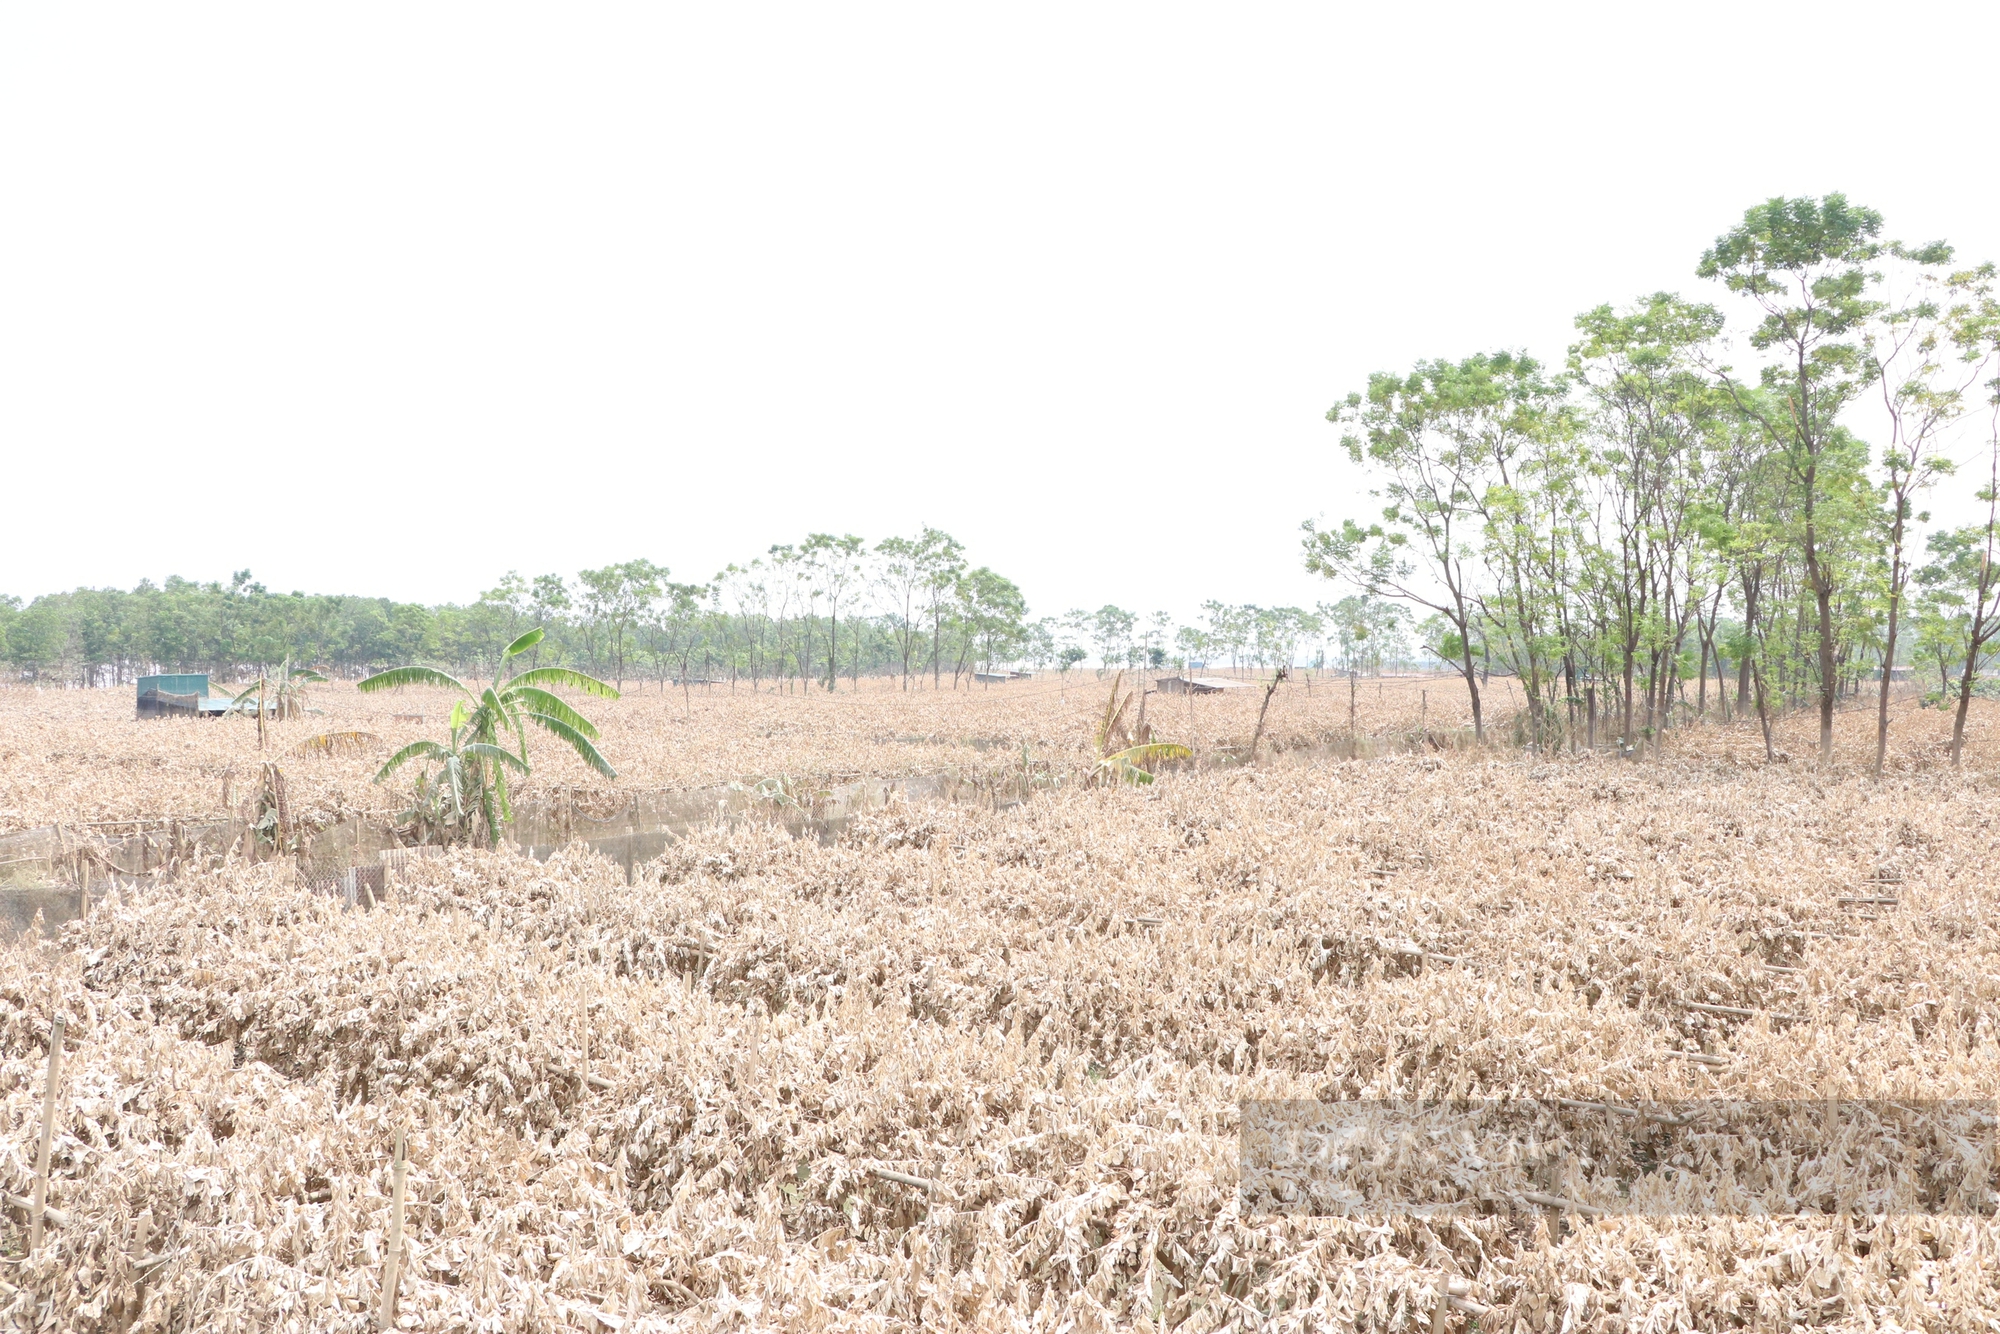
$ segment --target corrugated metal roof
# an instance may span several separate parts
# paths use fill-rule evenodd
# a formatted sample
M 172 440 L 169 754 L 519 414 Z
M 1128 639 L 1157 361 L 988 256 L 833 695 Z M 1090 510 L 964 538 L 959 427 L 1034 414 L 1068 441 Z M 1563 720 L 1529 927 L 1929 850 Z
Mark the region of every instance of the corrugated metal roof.
M 174 674 L 143 676 L 137 682 L 138 693 L 142 695 L 152 692 L 167 694 L 207 696 L 210 686 L 208 673 L 195 674 Z

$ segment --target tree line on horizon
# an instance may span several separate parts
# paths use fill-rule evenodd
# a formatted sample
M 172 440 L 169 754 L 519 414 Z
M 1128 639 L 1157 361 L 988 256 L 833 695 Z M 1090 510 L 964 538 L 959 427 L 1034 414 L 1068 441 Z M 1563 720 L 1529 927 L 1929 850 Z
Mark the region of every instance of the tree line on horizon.
M 957 687 L 975 672 L 998 666 L 1186 669 L 1225 662 L 1239 670 L 1306 664 L 1371 673 L 1415 664 L 1420 653 L 1401 605 L 1359 595 L 1312 609 L 1206 602 L 1199 625 L 1179 626 L 1163 611 L 1144 616 L 1110 605 L 1031 620 L 1018 586 L 989 568 L 971 565 L 960 542 L 928 527 L 912 538 L 890 538 L 870 546 L 857 537 L 815 534 L 694 584 L 674 581 L 667 567 L 640 558 L 564 576 L 507 574 L 471 604 L 424 605 L 361 596 L 271 592 L 242 569 L 227 584 L 172 578 L 127 590 L 81 588 L 31 601 L 0 596 L 0 658 L 20 681 L 86 686 L 126 685 L 153 671 L 206 671 L 219 680 L 253 679 L 288 661 L 355 678 L 390 665 L 421 664 L 486 678 L 498 671 L 506 646 L 533 628 L 545 630 L 533 661 L 584 668 L 616 684 L 725 681 L 755 689 L 836 689 L 841 678 L 896 676 L 908 686 Z
M 1769 758 L 1773 714 L 1798 706 L 1818 711 L 1820 755 L 1831 757 L 1838 700 L 1872 694 L 1878 774 L 1888 750 L 1891 686 L 1902 666 L 1936 687 L 1927 698 L 1955 707 L 1950 755 L 1960 757 L 1968 702 L 1995 684 L 1981 675 L 1996 649 L 1996 500 L 2000 500 L 2000 311 L 1993 264 L 1964 265 L 1947 244 L 1885 241 L 1881 215 L 1835 195 L 1759 203 L 1698 259 L 1697 276 L 1717 283 L 1751 313 L 1734 365 L 1723 309 L 1668 292 L 1584 312 L 1560 368 L 1514 350 L 1418 363 L 1409 371 L 1379 372 L 1328 412 L 1350 460 L 1368 472 L 1384 505 L 1376 520 L 1303 525 L 1308 569 L 1428 615 L 1434 650 L 1464 676 L 1481 736 L 1488 728 L 1480 684 L 1496 662 L 1519 678 L 1529 704 L 1512 723 L 1530 746 L 1578 746 L 1610 733 L 1627 748 L 1653 747 L 1677 720 L 1710 712 L 1759 719 Z M 1971 453 L 1983 520 L 1964 526 L 1933 525 L 1924 505 L 1934 486 L 1957 473 L 1954 452 Z

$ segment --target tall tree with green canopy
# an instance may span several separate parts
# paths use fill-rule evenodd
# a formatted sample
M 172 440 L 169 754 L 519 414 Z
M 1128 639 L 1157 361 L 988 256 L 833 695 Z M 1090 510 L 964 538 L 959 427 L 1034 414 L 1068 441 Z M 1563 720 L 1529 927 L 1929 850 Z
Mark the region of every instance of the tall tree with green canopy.
M 919 604 L 926 578 L 920 539 L 891 537 L 876 545 L 876 582 L 881 591 L 890 616 L 893 639 L 899 651 L 901 661 L 902 690 L 910 689 L 910 666 L 920 634 Z
M 1111 604 L 1106 604 L 1092 615 L 1091 636 L 1098 649 L 1100 661 L 1107 668 L 1130 665 L 1127 661 L 1129 645 L 1138 620 L 1136 614 Z
M 941 687 L 942 634 L 946 621 L 953 613 L 959 583 L 967 569 L 964 544 L 941 530 L 926 525 L 917 539 L 911 556 L 919 572 L 924 615 L 933 623 L 933 690 Z
M 977 665 L 989 666 L 1008 657 L 1025 636 L 1027 605 L 1019 587 L 985 566 L 969 571 L 960 582 L 960 621 L 968 650 L 977 654 Z M 961 654 L 960 667 L 965 666 L 965 654 Z
M 1838 674 L 1834 603 L 1844 569 L 1835 552 L 1842 524 L 1857 518 L 1843 502 L 1866 460 L 1836 423 L 1841 411 L 1867 387 L 1871 369 L 1861 335 L 1882 306 L 1874 294 L 1872 265 L 1884 254 L 1881 216 L 1834 193 L 1820 198 L 1773 198 L 1752 208 L 1702 256 L 1697 272 L 1754 301 L 1764 317 L 1750 335 L 1751 346 L 1773 358 L 1759 372 L 1765 396 L 1751 395 L 1726 366 L 1719 373 L 1743 412 L 1758 424 L 1781 459 L 1798 494 L 1801 556 L 1816 615 L 1821 756 L 1831 759 Z
M 1949 660 L 1956 657 L 1960 666 L 1950 753 L 1955 766 L 1961 762 L 1966 721 L 1982 668 L 2000 637 L 2000 486 L 2000 397 L 1996 397 L 1992 435 L 1989 441 L 1989 478 L 1977 495 L 1988 506 L 1984 524 L 1931 533 L 1928 543 L 1933 559 L 1916 573 L 1917 583 L 1927 591 L 1933 622 L 1927 629 L 1931 648 L 1938 654 L 1949 696 Z
M 1541 364 L 1524 354 L 1503 351 L 1454 361 L 1423 362 L 1407 375 L 1380 372 L 1370 377 L 1366 393 L 1354 393 L 1327 413 L 1328 420 L 1343 427 L 1342 443 L 1353 462 L 1371 467 L 1384 482 L 1375 493 L 1388 501 L 1380 522 L 1363 525 L 1349 518 L 1336 530 L 1303 524 L 1307 570 L 1354 584 L 1368 595 L 1400 599 L 1439 614 L 1450 628 L 1437 650 L 1458 667 L 1470 694 L 1476 738 L 1485 739 L 1485 722 L 1473 647 L 1474 625 L 1482 613 L 1480 591 L 1488 493 L 1534 433 L 1559 389 L 1544 376 Z
M 1623 733 L 1628 740 L 1651 733 L 1666 714 L 1682 644 L 1704 588 L 1699 587 L 1699 519 L 1716 491 L 1715 460 L 1736 419 L 1729 399 L 1702 370 L 1699 356 L 1723 328 L 1720 311 L 1659 292 L 1623 312 L 1604 305 L 1576 317 L 1580 340 L 1569 349 L 1571 374 L 1584 389 L 1595 448 L 1590 465 L 1606 526 L 1585 564 L 1584 580 L 1604 611 L 1621 688 Z M 1644 681 L 1645 723 L 1635 728 L 1641 672 Z
M 824 533 L 812 533 L 800 547 L 800 552 L 815 588 L 827 599 L 829 607 L 829 650 L 827 660 L 826 688 L 831 692 L 837 688 L 838 660 L 838 630 L 841 607 L 852 591 L 862 583 L 864 576 L 863 559 L 866 548 L 862 538 L 851 534 L 840 536 Z
M 619 691 L 594 677 L 567 668 L 541 667 L 508 675 L 508 663 L 540 644 L 545 632 L 538 626 L 506 647 L 494 683 L 476 692 L 443 671 L 416 665 L 395 668 L 366 677 L 356 688 L 365 694 L 414 685 L 438 686 L 458 694 L 449 719 L 450 741 L 420 740 L 400 749 L 380 768 L 373 781 L 384 782 L 406 763 L 424 761 L 426 770 L 419 783 L 420 804 L 426 790 L 437 795 L 447 830 L 467 838 L 482 838 L 489 847 L 498 843 L 500 828 L 512 819 L 507 780 L 508 770 L 525 777 L 531 772 L 527 736 L 529 724 L 551 733 L 594 770 L 611 779 L 617 775 L 593 744 L 600 734 L 593 724 L 550 690 L 565 687 L 607 699 L 619 698 Z
M 1888 438 L 1882 450 L 1883 498 L 1887 507 L 1886 624 L 1878 695 L 1875 776 L 1883 773 L 1888 743 L 1890 687 L 1911 563 L 1907 550 L 1910 524 L 1929 518 L 1915 511 L 1915 498 L 1954 467 L 1944 447 L 1947 428 L 1970 407 L 1970 394 L 1989 367 L 1991 350 L 1982 336 L 1993 318 L 1995 267 L 1991 264 L 1952 273 L 1946 270 L 1952 251 L 1941 242 L 1918 250 L 1891 246 L 1887 298 L 1863 341 L 1886 420 Z
M 584 603 L 588 619 L 585 624 L 594 658 L 600 651 L 610 658 L 618 687 L 621 691 L 630 637 L 662 594 L 661 581 L 670 571 L 643 558 L 599 568 L 579 571 L 578 578 L 584 590 Z

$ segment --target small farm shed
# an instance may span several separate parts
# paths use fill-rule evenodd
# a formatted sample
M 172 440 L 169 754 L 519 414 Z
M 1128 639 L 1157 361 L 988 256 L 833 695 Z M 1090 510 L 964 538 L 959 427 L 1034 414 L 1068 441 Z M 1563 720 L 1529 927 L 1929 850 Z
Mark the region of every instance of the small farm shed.
M 1206 694 L 1235 689 L 1254 689 L 1253 683 L 1217 677 L 1196 677 L 1175 676 L 1157 679 L 1156 688 L 1160 693 L 1173 694 Z
M 171 674 L 140 677 L 137 684 L 137 718 L 170 716 L 217 716 L 230 711 L 230 699 L 210 696 L 209 675 L 204 674 Z

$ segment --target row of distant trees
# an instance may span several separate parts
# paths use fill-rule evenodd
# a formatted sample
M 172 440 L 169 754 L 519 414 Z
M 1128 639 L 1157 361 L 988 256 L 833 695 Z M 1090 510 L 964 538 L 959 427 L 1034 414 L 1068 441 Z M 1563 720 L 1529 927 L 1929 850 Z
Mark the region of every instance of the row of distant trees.
M 0 657 L 19 679 L 108 687 L 154 671 L 207 671 L 222 681 L 254 676 L 288 659 L 352 677 L 390 664 L 429 663 L 474 676 L 491 676 L 505 647 L 530 628 L 546 628 L 534 661 L 582 667 L 617 684 L 727 680 L 757 689 L 837 688 L 841 678 L 893 675 L 909 686 L 955 687 L 991 666 L 1181 668 L 1192 662 L 1247 668 L 1308 663 L 1368 673 L 1407 663 L 1415 651 L 1401 605 L 1358 595 L 1312 610 L 1205 603 L 1203 625 L 1182 627 L 1163 612 L 1145 618 L 1114 606 L 1031 620 L 1019 587 L 988 567 L 972 565 L 961 542 L 930 527 L 915 536 L 868 543 L 852 535 L 813 534 L 697 583 L 675 581 L 666 567 L 642 558 L 564 576 L 507 574 L 472 604 L 429 606 L 356 596 L 271 592 L 244 569 L 226 585 L 173 578 L 128 590 L 87 588 L 21 602 L 0 597 Z
M 889 673 L 956 684 L 981 666 L 1015 659 L 1034 646 L 1024 598 L 1014 583 L 987 567 L 971 565 L 960 542 L 928 528 L 914 539 L 893 538 L 871 546 L 851 535 L 814 534 L 698 583 L 674 581 L 668 568 L 645 559 L 529 579 L 511 571 L 473 603 L 429 606 L 361 596 L 274 593 L 240 570 L 227 585 L 174 578 L 130 589 L 81 589 L 22 602 L 0 596 L 0 657 L 23 679 L 90 685 L 122 684 L 153 671 L 204 670 L 224 680 L 253 674 L 288 658 L 352 676 L 391 663 L 433 663 L 475 675 L 492 673 L 509 643 L 536 625 L 548 631 L 535 651 L 538 662 L 579 665 L 616 682 L 699 678 L 835 688 L 840 678 Z
M 1547 745 L 1572 741 L 1604 714 L 1629 743 L 1643 745 L 1685 712 L 1705 713 L 1710 698 L 1764 720 L 1789 705 L 1817 709 L 1821 753 L 1830 756 L 1838 698 L 1867 693 L 1876 714 L 1876 769 L 1888 748 L 1891 666 L 1911 662 L 1957 708 L 1951 753 L 1961 751 L 1966 707 L 1996 644 L 1995 482 L 2000 479 L 2000 310 L 1993 264 L 1961 265 L 1945 243 L 1913 246 L 1883 239 L 1881 216 L 1840 197 L 1772 200 L 1753 208 L 1699 260 L 1698 275 L 1718 282 L 1750 310 L 1745 366 L 1732 365 L 1721 309 L 1667 293 L 1583 313 L 1563 368 L 1514 352 L 1423 362 L 1407 372 L 1379 373 L 1330 411 L 1350 458 L 1373 474 L 1384 506 L 1378 521 L 1304 526 L 1307 567 L 1430 618 L 1430 644 L 1464 674 L 1483 731 L 1482 680 L 1496 664 L 1517 675 L 1528 699 L 1528 739 Z M 1964 527 L 1927 527 L 1926 494 L 1969 456 L 1984 519 Z

